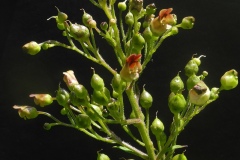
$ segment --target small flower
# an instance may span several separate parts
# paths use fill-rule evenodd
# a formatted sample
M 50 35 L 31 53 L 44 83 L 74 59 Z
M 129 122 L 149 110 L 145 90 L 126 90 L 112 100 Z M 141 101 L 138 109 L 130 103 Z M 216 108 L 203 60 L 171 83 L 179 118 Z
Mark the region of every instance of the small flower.
M 73 71 L 71 70 L 70 70 L 66 72 L 63 72 L 64 75 L 63 80 L 66 84 L 70 90 L 71 90 L 71 89 L 74 85 L 79 84 L 75 76 Z
M 137 79 L 139 76 L 140 71 L 141 73 L 142 67 L 140 62 L 139 62 L 141 58 L 142 55 L 140 54 L 134 54 L 130 55 L 126 60 L 126 63 L 125 64 L 120 72 L 121 78 L 125 81 L 130 82 Z
M 190 88 L 189 95 L 190 102 L 196 105 L 201 106 L 205 104 L 210 98 L 211 93 L 209 89 L 203 81 L 198 82 L 191 90 Z
M 167 8 L 169 9 L 163 9 L 159 12 L 159 16 L 153 19 L 150 25 L 151 27 L 152 32 L 157 36 L 160 36 L 174 25 L 176 24 L 176 15 L 174 14 L 169 14 L 171 13 L 173 9 L 171 8 Z
M 34 101 L 36 105 L 38 105 L 42 107 L 49 105 L 53 102 L 53 99 L 51 95 L 47 94 L 32 94 L 28 96 L 33 97 L 34 97 Z
M 26 106 L 22 106 L 14 105 L 13 108 L 18 110 L 18 113 L 20 117 L 26 119 L 24 120 L 28 119 L 32 119 L 37 117 L 38 116 L 38 112 L 35 107 Z

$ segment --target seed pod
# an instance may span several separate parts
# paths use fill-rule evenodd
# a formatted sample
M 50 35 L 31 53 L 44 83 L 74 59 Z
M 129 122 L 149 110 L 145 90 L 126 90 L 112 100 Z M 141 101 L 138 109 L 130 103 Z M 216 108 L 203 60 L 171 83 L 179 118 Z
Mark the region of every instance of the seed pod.
M 14 105 L 13 108 L 18 110 L 18 113 L 20 117 L 26 119 L 24 120 L 28 119 L 32 119 L 37 117 L 38 116 L 38 112 L 36 108 L 35 107 L 25 106 L 20 106 Z
M 100 24 L 100 28 L 105 31 L 108 29 L 108 23 L 107 22 L 103 22 L 101 23 Z
M 24 52 L 31 55 L 35 55 L 40 52 L 41 48 L 41 47 L 37 42 L 33 41 L 32 41 L 28 43 L 25 44 L 25 46 L 24 44 L 22 48 L 23 52 Z
M 189 77 L 197 73 L 199 69 L 198 66 L 198 65 L 195 60 L 191 59 L 187 64 L 184 69 L 185 71 L 185 75 Z
M 70 23 L 70 33 L 73 38 L 77 40 L 85 41 L 89 40 L 90 35 L 89 30 L 86 26 L 77 24 L 77 23 L 74 24 Z
M 184 88 L 184 84 L 180 76 L 179 77 L 179 73 L 178 72 L 177 76 L 176 76 L 171 80 L 170 84 L 170 88 L 171 92 L 174 92 L 175 94 L 181 92 Z
M 65 23 L 59 23 L 58 21 L 57 26 L 57 28 L 60 30 L 64 30 L 65 29 L 64 24 Z
M 102 111 L 100 107 L 95 105 L 91 104 L 91 107 L 88 107 L 86 111 L 87 115 L 92 119 L 90 120 L 97 121 L 102 115 Z
M 139 99 L 140 103 L 140 104 L 143 108 L 148 109 L 152 106 L 153 100 L 153 99 L 150 93 L 145 90 L 145 88 L 143 88 L 143 90 L 141 94 Z
M 186 106 L 186 104 L 187 104 L 185 99 L 183 95 L 178 93 L 176 94 L 170 94 L 168 104 L 169 107 L 171 112 L 174 114 L 177 114 L 181 112 Z
M 55 6 L 58 12 L 57 18 L 57 22 L 62 23 L 67 20 L 68 16 L 68 15 L 63 12 L 62 12 Z
M 83 128 L 86 129 L 90 127 L 91 125 L 91 120 L 89 116 L 85 114 L 78 114 L 76 117 L 76 123 L 79 128 Z
M 122 88 L 121 84 L 123 83 L 121 78 L 120 74 L 116 74 L 116 76 L 115 74 L 111 82 L 111 83 L 113 90 L 117 92 L 122 89 L 121 86 Z
M 200 80 L 199 76 L 198 76 L 194 74 L 195 75 L 190 76 L 187 80 L 186 85 L 187 83 L 187 89 L 189 90 L 193 88 Z
M 145 41 L 144 37 L 140 34 L 138 33 L 137 33 L 133 36 L 132 40 L 132 44 L 134 48 L 140 50 L 144 47 Z M 138 53 L 140 52 L 135 52 Z
M 119 2 L 118 5 L 118 9 L 121 11 L 125 11 L 127 7 L 126 2 L 126 0 L 123 2 Z
M 102 153 L 98 153 L 98 155 L 97 160 L 110 160 L 110 159 L 106 154 Z
M 128 26 L 132 26 L 134 23 L 134 18 L 132 13 L 130 12 L 128 12 L 125 17 L 125 22 Z
M 173 157 L 172 160 L 187 160 L 186 155 L 185 157 L 184 153 L 180 154 L 178 154 Z
M 95 28 L 96 26 L 96 22 L 91 15 L 85 12 L 85 10 L 83 10 L 84 13 L 82 17 L 82 21 L 84 25 L 90 28 Z
M 83 99 L 87 97 L 88 96 L 88 92 L 86 88 L 81 84 L 76 84 L 72 86 L 72 90 L 76 95 L 77 97 Z
M 104 81 L 99 75 L 95 73 L 95 70 L 93 74 L 94 75 L 92 75 L 90 83 L 92 88 L 97 91 L 102 91 L 104 87 L 105 86 Z
M 152 38 L 153 34 L 152 36 L 152 32 L 150 28 L 151 27 L 146 27 L 143 32 L 143 36 L 146 42 L 150 42 Z
M 191 90 L 190 88 L 189 94 L 189 98 L 190 102 L 196 105 L 201 106 L 203 105 L 209 100 L 210 96 L 210 91 L 206 84 L 202 81 L 199 81 Z
M 70 94 L 70 102 L 75 106 L 86 105 L 88 102 L 86 98 L 81 98 L 77 97 L 76 93 L 73 91 L 71 91 Z
M 64 89 L 59 86 L 58 91 L 57 89 L 56 99 L 59 105 L 64 106 L 67 104 L 68 104 L 70 97 L 68 92 Z
M 164 125 L 160 119 L 156 116 L 150 127 L 152 133 L 157 137 L 159 137 L 164 130 Z
M 106 106 L 110 101 L 110 92 L 105 86 L 102 91 L 100 91 L 94 90 L 92 96 L 92 100 L 100 105 L 102 105 Z
M 221 87 L 220 88 L 224 90 L 230 90 L 234 88 L 238 85 L 238 72 L 236 70 L 232 69 L 228 71 L 224 73 L 225 74 L 221 77 L 220 81 L 221 83 Z
M 182 19 L 181 26 L 183 29 L 192 29 L 194 25 L 195 19 L 194 17 L 190 16 L 186 17 L 185 17 Z

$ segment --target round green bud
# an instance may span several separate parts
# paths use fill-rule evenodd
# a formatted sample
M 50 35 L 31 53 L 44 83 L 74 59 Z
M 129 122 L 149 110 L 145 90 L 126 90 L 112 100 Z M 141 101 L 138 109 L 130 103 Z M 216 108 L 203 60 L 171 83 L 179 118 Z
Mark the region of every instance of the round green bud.
M 194 17 L 190 16 L 186 17 L 185 16 L 182 20 L 181 24 L 181 28 L 186 29 L 192 29 L 194 25 L 195 19 Z
M 141 34 L 137 33 L 138 34 L 133 35 L 132 42 L 133 47 L 137 49 L 142 49 L 143 48 L 145 43 L 145 39 L 144 38 Z
M 156 116 L 152 123 L 150 127 L 152 133 L 156 136 L 160 136 L 161 134 L 164 130 L 164 125 L 160 119 Z
M 184 153 L 180 154 L 178 154 L 173 157 L 172 160 L 187 160 L 186 155 L 185 157 Z
M 143 108 L 148 109 L 152 106 L 153 100 L 153 99 L 150 93 L 145 90 L 145 88 L 143 88 L 143 90 L 141 94 L 139 99 L 140 103 L 140 104 Z
M 108 29 L 108 23 L 107 22 L 103 22 L 101 23 L 100 24 L 100 28 L 105 31 Z
M 57 89 L 56 99 L 59 105 L 64 106 L 67 104 L 68 104 L 70 97 L 69 93 L 64 89 L 59 86 L 58 91 Z
M 65 29 L 64 24 L 65 23 L 57 23 L 57 28 L 60 30 L 64 30 Z
M 98 153 L 98 155 L 97 160 L 110 160 L 110 159 L 106 154 L 102 153 Z
M 52 125 L 48 123 L 44 123 L 43 128 L 46 130 L 50 130 L 52 126 L 50 126 Z
M 41 47 L 42 47 L 43 50 L 47 50 L 49 48 L 49 44 L 45 42 L 46 43 L 43 43 Z
M 130 26 L 132 26 L 134 23 L 134 18 L 132 13 L 130 12 L 128 12 L 125 17 L 125 23 Z
M 228 71 L 224 73 L 225 74 L 221 77 L 220 81 L 221 83 L 221 87 L 220 88 L 224 90 L 230 90 L 234 88 L 238 85 L 238 72 L 236 70 L 232 69 Z
M 198 76 L 194 74 L 195 75 L 193 75 L 189 77 L 188 78 L 186 82 L 187 88 L 189 90 L 193 88 L 200 80 L 199 76 Z
M 179 77 L 179 73 L 178 72 L 177 76 L 176 76 L 171 80 L 170 84 L 170 88 L 171 92 L 174 92 L 175 94 L 181 92 L 184 88 L 184 84 L 180 76 Z
M 210 98 L 208 99 L 212 100 L 216 100 L 219 96 L 219 88 L 215 87 L 214 86 L 211 90 L 210 94 Z
M 197 73 L 199 69 L 198 66 L 198 65 L 194 59 L 191 59 L 186 65 L 184 69 L 185 71 L 185 75 L 189 77 Z
M 105 86 L 104 81 L 98 74 L 94 73 L 91 78 L 91 79 L 90 83 L 92 88 L 97 91 L 99 91 L 103 90 L 104 86 Z
M 37 42 L 33 41 L 32 41 L 28 43 L 27 42 L 24 46 L 23 44 L 22 50 L 26 53 L 31 55 L 35 55 L 40 52 L 41 48 L 41 47 Z
M 169 102 L 168 100 L 168 105 L 170 109 L 170 110 L 173 114 L 177 114 L 181 112 L 184 108 L 185 109 L 187 103 L 183 95 L 178 93 L 173 95 L 171 94 L 170 93 Z
M 115 74 L 113 78 L 112 79 L 111 83 L 113 90 L 117 92 L 121 90 L 122 88 L 121 89 L 123 81 L 122 80 L 120 74 Z
M 118 5 L 118 9 L 121 11 L 125 11 L 127 7 L 126 2 L 126 1 L 122 2 L 119 2 Z
M 83 128 L 86 129 L 90 127 L 91 125 L 91 120 L 89 116 L 85 114 L 78 114 L 76 117 L 76 123 L 79 128 Z
M 91 14 L 86 13 L 84 9 L 82 9 L 84 13 L 82 17 L 82 21 L 85 26 L 88 26 L 88 22 L 94 18 L 90 15 Z
M 62 116 L 63 115 L 66 115 L 67 113 L 67 112 L 66 108 L 62 108 L 60 112 Z

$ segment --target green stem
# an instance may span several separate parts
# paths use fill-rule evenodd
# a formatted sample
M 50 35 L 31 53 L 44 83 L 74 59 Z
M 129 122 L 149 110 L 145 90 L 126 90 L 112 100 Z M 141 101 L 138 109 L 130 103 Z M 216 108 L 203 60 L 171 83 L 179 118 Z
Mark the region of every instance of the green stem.
M 145 148 L 146 148 L 149 159 L 150 160 L 155 160 L 155 156 L 153 142 L 152 142 L 148 133 L 148 131 L 143 121 L 140 122 L 140 123 L 136 125 L 143 141 L 145 144 Z M 137 101 L 135 97 L 135 95 L 133 89 L 133 85 L 135 84 L 133 84 L 129 86 L 129 87 L 126 91 L 127 95 L 133 110 L 135 114 L 136 118 L 140 118 L 141 111 Z

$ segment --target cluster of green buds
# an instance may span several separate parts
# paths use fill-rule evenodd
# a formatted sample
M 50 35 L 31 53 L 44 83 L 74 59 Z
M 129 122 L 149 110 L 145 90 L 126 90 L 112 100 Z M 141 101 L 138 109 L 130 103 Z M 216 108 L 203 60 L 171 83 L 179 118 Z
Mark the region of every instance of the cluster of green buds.
M 145 6 L 142 0 L 127 0 L 116 3 L 116 0 L 90 0 L 95 6 L 103 11 L 108 19 L 108 21 L 98 23 L 93 17 L 83 9 L 81 22 L 72 22 L 68 19 L 68 15 L 57 8 L 57 15 L 53 16 L 48 19 L 55 19 L 57 27 L 67 39 L 69 44 L 62 43 L 54 40 L 50 40 L 40 43 L 32 41 L 22 46 L 23 51 L 31 55 L 35 55 L 39 53 L 41 49 L 45 50 L 57 46 L 75 51 L 89 60 L 102 66 L 112 74 L 111 87 L 113 88 L 108 88 L 103 78 L 93 70 L 93 73 L 89 83 L 90 89 L 79 82 L 71 69 L 63 73 L 63 78 L 66 88 L 59 86 L 54 97 L 49 94 L 31 94 L 30 97 L 34 99 L 35 104 L 41 107 L 50 106 L 55 100 L 61 107 L 60 113 L 68 118 L 69 122 L 62 122 L 47 112 L 39 111 L 35 107 L 15 105 L 13 108 L 17 110 L 21 118 L 28 119 L 36 118 L 40 114 L 50 117 L 54 122 L 44 124 L 44 128 L 48 130 L 55 126 L 60 125 L 74 128 L 85 133 L 91 137 L 104 142 L 119 145 L 115 147 L 133 154 L 143 159 L 156 160 L 188 160 L 184 154 L 175 154 L 175 149 L 186 147 L 182 145 L 177 145 L 177 137 L 191 119 L 206 107 L 210 103 L 216 100 L 219 96 L 220 91 L 234 89 L 238 84 L 238 74 L 236 70 L 232 69 L 226 72 L 220 79 L 221 86 L 209 88 L 203 79 L 208 76 L 208 72 L 204 71 L 199 75 L 199 68 L 201 64 L 201 59 L 204 55 L 197 57 L 194 55 L 184 68 L 184 74 L 188 77 L 184 84 L 179 72 L 170 82 L 170 93 L 168 99 L 168 106 L 170 111 L 173 115 L 173 121 L 170 127 L 169 137 L 165 132 L 165 127 L 162 121 L 156 116 L 150 124 L 149 110 L 153 104 L 153 98 L 149 91 L 146 90 L 144 85 L 141 93 L 136 83 L 142 74 L 153 55 L 165 39 L 178 33 L 179 29 L 192 29 L 195 22 L 195 18 L 191 16 L 184 17 L 180 23 L 177 20 L 177 15 L 173 13 L 173 8 L 167 8 L 158 10 L 154 3 Z M 119 65 L 119 69 L 114 69 L 105 61 L 104 57 L 107 53 L 101 54 L 101 48 L 98 48 L 95 39 L 95 32 L 106 41 L 113 50 Z M 146 154 L 122 140 L 110 129 L 109 124 L 119 124 L 128 135 L 135 141 L 146 149 Z M 138 129 L 141 139 L 137 138 L 131 131 L 129 125 L 133 125 Z M 130 106 L 130 115 L 126 115 L 125 108 L 129 106 L 125 104 L 124 93 L 126 93 Z M 97 160 L 109 160 L 110 158 L 105 154 L 98 152 Z M 155 137 L 158 143 L 156 148 L 150 137 L 152 133 Z M 97 130 L 105 133 L 107 137 L 102 136 Z M 118 19 L 115 11 L 116 6 L 119 12 Z M 75 43 L 80 44 L 79 48 Z

